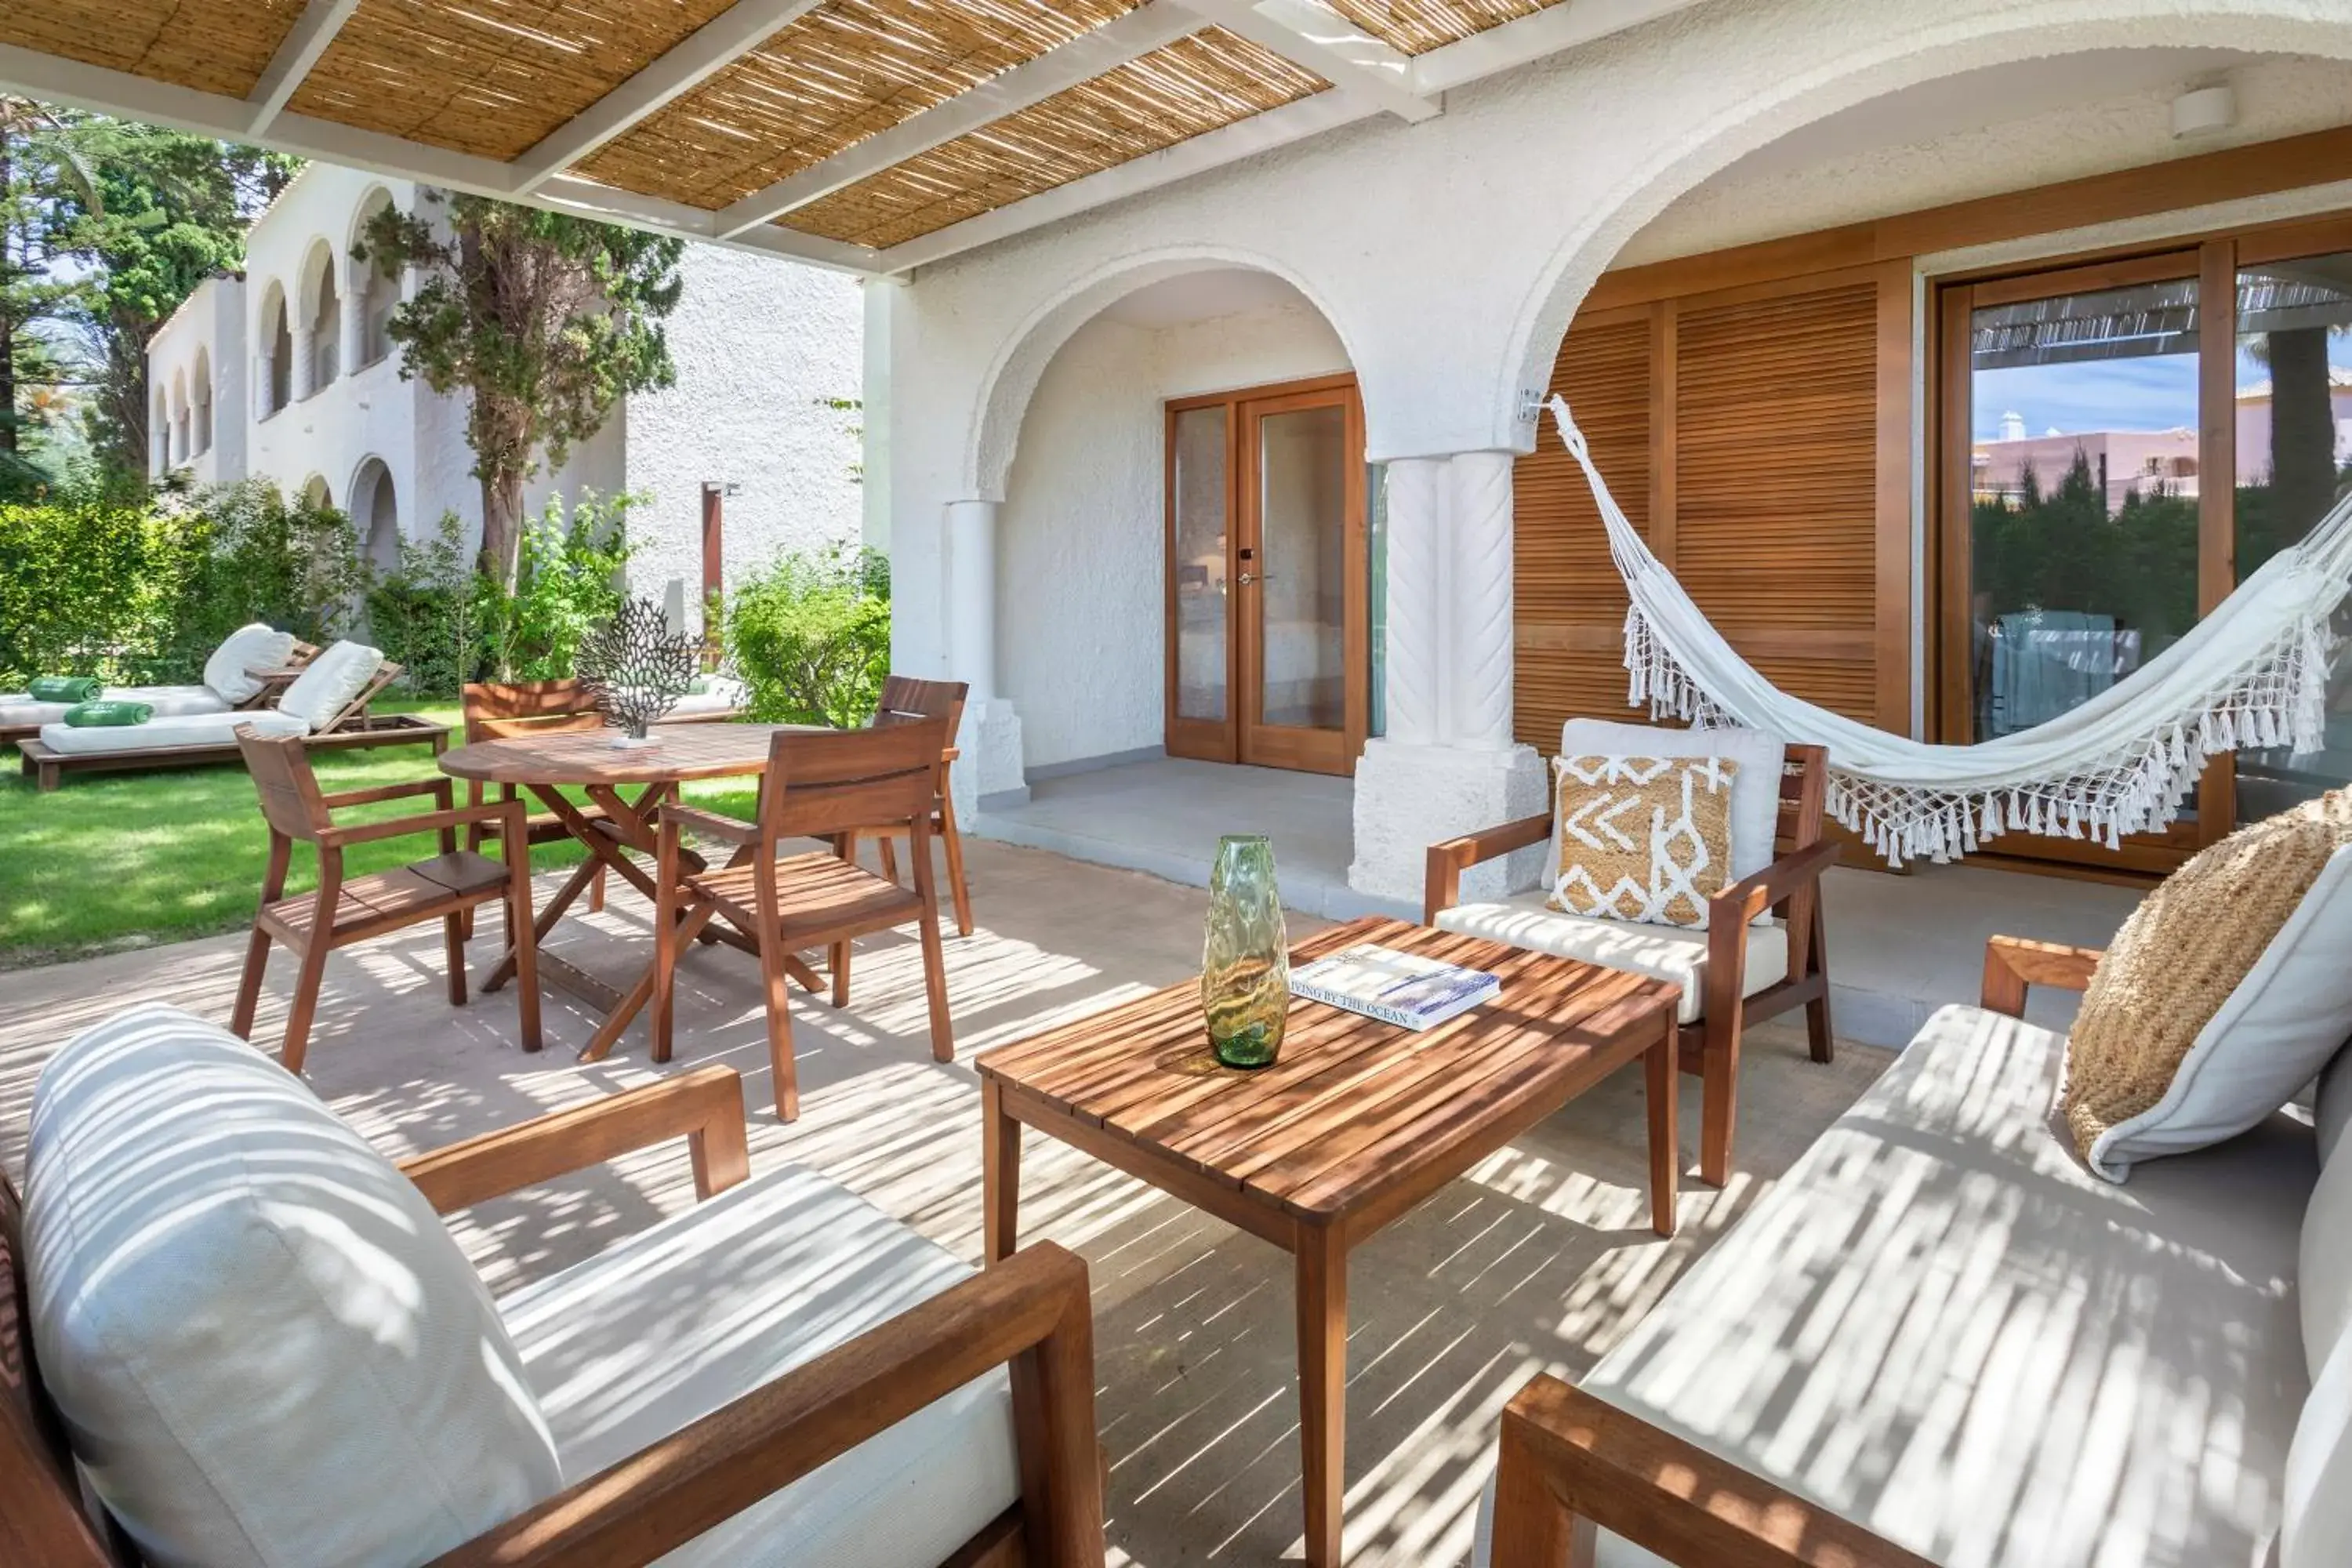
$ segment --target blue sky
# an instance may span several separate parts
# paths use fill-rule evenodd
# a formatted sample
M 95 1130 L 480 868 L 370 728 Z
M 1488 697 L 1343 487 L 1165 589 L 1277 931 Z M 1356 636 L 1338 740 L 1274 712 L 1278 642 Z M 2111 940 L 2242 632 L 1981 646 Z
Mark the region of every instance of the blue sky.
M 2178 354 L 2037 366 L 2020 366 L 1977 372 L 1973 378 L 1972 423 L 1975 439 L 1998 439 L 2001 414 L 2012 410 L 2022 416 L 2028 436 L 2042 436 L 2053 427 L 2068 434 L 2096 430 L 2158 430 L 2195 426 L 2197 419 L 2197 355 Z M 2352 368 L 2352 340 L 2339 335 L 2330 344 L 2331 363 Z M 2267 370 L 2241 354 L 2237 373 L 2240 385 L 2266 379 Z

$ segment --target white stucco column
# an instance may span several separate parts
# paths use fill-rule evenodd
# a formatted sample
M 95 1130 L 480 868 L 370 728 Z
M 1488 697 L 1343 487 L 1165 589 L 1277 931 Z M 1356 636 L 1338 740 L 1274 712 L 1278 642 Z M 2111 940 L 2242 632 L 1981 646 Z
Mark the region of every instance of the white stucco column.
M 996 648 L 998 502 L 970 499 L 948 504 L 944 530 L 949 678 L 964 681 L 970 688 L 959 737 L 961 755 L 950 780 L 959 818 L 969 823 L 987 798 L 1026 793 L 1020 720 L 1009 701 L 998 694 Z
M 352 262 L 349 268 L 350 276 L 342 280 L 341 305 L 338 317 L 338 373 L 341 377 L 352 374 L 361 365 L 365 328 L 365 296 L 358 291 L 354 285 L 364 280 L 364 263 Z
M 316 333 L 313 328 L 306 326 L 295 330 L 291 338 L 293 357 L 289 380 L 289 401 L 299 402 L 310 396 L 314 389 Z
M 256 353 L 252 358 L 251 395 L 250 398 L 251 418 L 255 423 L 268 417 L 272 411 L 269 403 L 270 393 L 273 383 L 271 359 L 266 354 Z
M 1430 843 L 1543 811 L 1549 796 L 1539 756 L 1512 740 L 1514 676 L 1512 453 L 1478 451 L 1389 464 L 1386 662 L 1387 734 L 1368 743 L 1354 777 L 1352 887 L 1359 891 L 1419 907 Z M 1539 848 L 1478 868 L 1463 879 L 1465 899 L 1491 898 L 1533 884 L 1539 871 Z

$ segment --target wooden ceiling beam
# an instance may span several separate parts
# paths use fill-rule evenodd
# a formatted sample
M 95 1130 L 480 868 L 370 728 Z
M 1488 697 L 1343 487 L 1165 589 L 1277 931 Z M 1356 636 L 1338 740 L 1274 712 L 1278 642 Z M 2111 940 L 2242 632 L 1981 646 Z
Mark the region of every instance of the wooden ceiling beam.
M 1339 90 L 1373 109 L 1414 123 L 1441 114 L 1442 104 L 1414 90 L 1412 60 L 1331 10 L 1310 0 L 1179 0 L 1201 18 L 1247 39 L 1333 84 Z
M 358 5 L 359 0 L 310 0 L 281 42 L 246 100 L 251 109 L 242 134 L 258 137 L 274 122 Z
M 1180 0 L 1152 0 L 1144 5 L 768 186 L 729 205 L 717 215 L 716 232 L 724 237 L 740 234 L 1166 46 L 1202 29 L 1202 19 Z
M 738 0 L 730 6 L 520 154 L 515 161 L 515 189 L 529 193 L 734 63 L 819 4 L 821 0 Z

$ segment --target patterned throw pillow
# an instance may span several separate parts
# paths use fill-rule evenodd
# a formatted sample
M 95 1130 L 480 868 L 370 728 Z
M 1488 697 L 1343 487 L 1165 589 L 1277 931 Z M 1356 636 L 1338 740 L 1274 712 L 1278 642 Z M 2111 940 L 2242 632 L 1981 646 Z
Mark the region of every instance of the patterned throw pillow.
M 1729 813 L 1738 763 L 1720 757 L 1685 758 L 1582 755 L 1556 759 L 1555 841 L 1559 847 L 1549 905 L 1566 913 L 1704 930 L 1707 922 L 1707 899 L 1731 882 Z

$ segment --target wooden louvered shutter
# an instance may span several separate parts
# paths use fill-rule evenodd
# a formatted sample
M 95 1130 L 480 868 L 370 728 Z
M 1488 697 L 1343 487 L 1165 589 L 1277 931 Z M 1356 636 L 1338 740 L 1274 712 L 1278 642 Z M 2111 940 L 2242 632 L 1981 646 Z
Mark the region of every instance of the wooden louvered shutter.
M 1548 755 L 1557 751 L 1562 721 L 1575 715 L 1638 716 L 1626 706 L 1627 676 L 1622 665 L 1622 620 L 1628 602 L 1586 480 L 1547 415 L 1539 421 L 1536 452 L 1518 460 L 1515 470 L 1516 738 Z M 1555 365 L 1549 392 L 1566 396 L 1601 472 L 1628 517 L 1648 535 L 1650 504 L 1653 313 L 1644 307 L 1574 322 Z
M 1612 494 L 1712 623 L 1780 689 L 1867 723 L 1908 731 L 1911 630 L 1909 281 L 1907 263 L 1588 313 L 1570 325 L 1551 383 L 1568 397 Z M 1564 718 L 1581 714 L 1641 721 L 1645 713 L 1627 706 L 1621 635 L 1626 600 L 1584 479 L 1545 418 L 1535 451 L 1516 468 L 1517 738 L 1549 753 Z
M 1876 285 L 1863 281 L 1712 307 L 1685 302 L 1677 314 L 1675 418 L 1675 574 L 1695 602 L 1732 645 L 1780 689 L 1866 723 L 1879 720 L 1874 643 L 1877 529 Z

